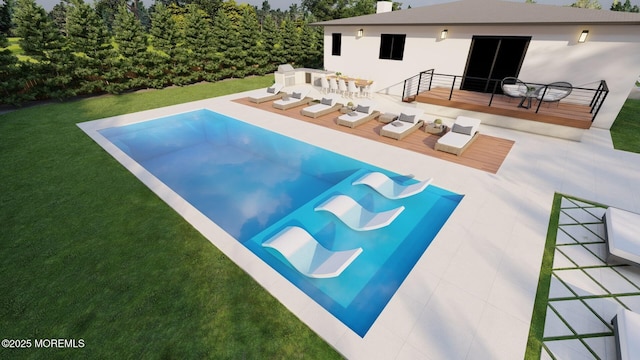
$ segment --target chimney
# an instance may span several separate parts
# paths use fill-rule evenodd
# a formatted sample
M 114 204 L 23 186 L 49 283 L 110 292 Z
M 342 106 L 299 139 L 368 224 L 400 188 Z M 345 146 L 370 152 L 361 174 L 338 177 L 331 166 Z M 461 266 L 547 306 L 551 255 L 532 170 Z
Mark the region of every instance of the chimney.
M 391 12 L 392 10 L 393 5 L 392 1 L 377 1 L 377 8 L 376 13 L 378 13 Z

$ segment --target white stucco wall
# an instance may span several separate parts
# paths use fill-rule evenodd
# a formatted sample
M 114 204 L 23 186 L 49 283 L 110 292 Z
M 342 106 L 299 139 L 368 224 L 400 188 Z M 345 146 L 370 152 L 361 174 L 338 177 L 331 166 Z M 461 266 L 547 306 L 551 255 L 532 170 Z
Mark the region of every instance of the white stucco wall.
M 473 35 L 496 36 L 532 36 L 519 77 L 525 81 L 544 83 L 567 81 L 578 87 L 596 88 L 601 80 L 606 80 L 611 91 L 592 126 L 606 129 L 610 128 L 640 73 L 640 27 L 615 25 L 558 26 L 395 26 L 391 27 L 371 26 L 325 26 L 324 62 L 326 70 L 339 71 L 346 75 L 375 80 L 373 90 L 401 96 L 404 80 L 432 67 L 438 73 L 460 75 L 464 73 Z M 379 59 L 380 37 L 382 33 L 407 35 L 403 61 Z M 341 56 L 331 56 L 332 33 L 342 33 Z M 576 43 L 582 29 L 589 29 L 589 37 L 585 43 Z M 443 28 L 449 29 L 447 40 L 439 40 L 439 34 Z M 356 34 L 361 27 L 365 35 L 357 39 Z

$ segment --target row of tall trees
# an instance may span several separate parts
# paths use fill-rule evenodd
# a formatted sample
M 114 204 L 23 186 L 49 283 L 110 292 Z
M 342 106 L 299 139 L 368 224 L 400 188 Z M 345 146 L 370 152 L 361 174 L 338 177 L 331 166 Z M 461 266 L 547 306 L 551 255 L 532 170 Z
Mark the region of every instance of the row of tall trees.
M 298 13 L 278 17 L 278 12 L 262 11 L 259 18 L 257 9 L 248 5 L 237 5 L 234 1 L 218 2 L 217 8 L 204 8 L 195 1 L 182 5 L 157 1 L 147 12 L 141 2 L 128 3 L 123 0 L 117 0 L 116 11 L 112 14 L 98 3 L 94 6 L 75 0 L 59 5 L 49 14 L 33 0 L 17 0 L 10 13 L 12 35 L 18 37 L 20 45 L 29 61 L 19 61 L 7 51 L 0 52 L 0 103 L 15 104 L 37 99 L 58 98 L 97 93 L 119 93 L 133 89 L 148 88 L 160 88 L 171 85 L 184 85 L 202 81 L 214 81 L 226 78 L 265 74 L 274 71 L 280 63 L 290 63 L 296 66 L 322 67 L 322 28 L 307 26 L 313 20 Z M 7 30 L 0 32 L 0 48 L 7 46 Z M 210 5 L 217 2 L 205 1 Z

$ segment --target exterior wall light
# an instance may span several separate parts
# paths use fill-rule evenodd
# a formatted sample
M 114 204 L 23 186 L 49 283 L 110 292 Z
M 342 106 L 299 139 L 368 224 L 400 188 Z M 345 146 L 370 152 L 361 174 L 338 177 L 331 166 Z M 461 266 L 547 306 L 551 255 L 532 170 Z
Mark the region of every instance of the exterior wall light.
M 441 40 L 445 40 L 447 38 L 448 34 L 448 29 L 444 29 L 441 31 L 440 38 Z
M 583 30 L 580 35 L 578 41 L 578 43 L 582 43 L 586 42 L 587 36 L 588 38 L 589 31 L 587 30 Z
M 357 33 L 357 37 L 359 38 L 363 36 L 363 30 L 362 28 L 358 30 Z

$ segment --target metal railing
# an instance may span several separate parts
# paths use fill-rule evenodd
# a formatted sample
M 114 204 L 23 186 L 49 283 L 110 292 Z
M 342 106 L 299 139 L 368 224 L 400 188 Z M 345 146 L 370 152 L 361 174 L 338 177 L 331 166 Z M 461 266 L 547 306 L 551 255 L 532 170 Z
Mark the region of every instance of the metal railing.
M 454 90 L 469 90 L 476 91 L 490 95 L 487 106 L 492 106 L 494 96 L 502 94 L 501 79 L 485 78 L 435 73 L 434 69 L 430 69 L 422 72 L 415 76 L 405 80 L 402 99 L 406 101 L 413 101 L 422 92 L 428 91 L 435 87 L 449 89 L 449 95 L 448 100 L 451 100 L 454 94 Z M 593 88 L 585 87 L 571 87 L 571 91 L 569 95 L 562 99 L 563 102 L 590 106 L 591 121 L 593 122 L 606 98 L 609 92 L 607 84 L 605 80 L 600 80 L 597 87 Z M 544 98 L 550 89 L 551 84 L 547 84 L 528 82 L 524 83 L 535 88 L 536 94 L 540 94 L 540 98 Z M 537 105 L 535 109 L 535 113 L 539 112 L 541 104 L 546 101 L 537 101 Z

